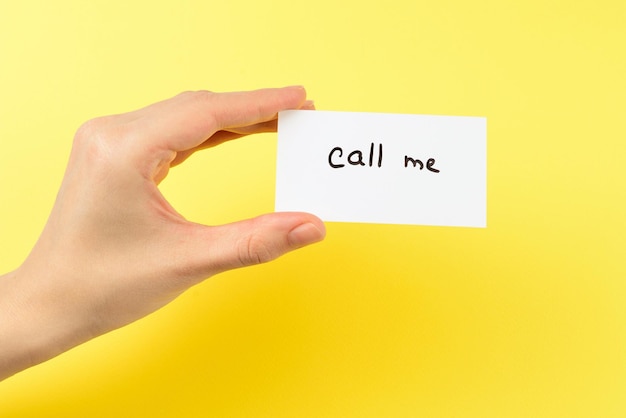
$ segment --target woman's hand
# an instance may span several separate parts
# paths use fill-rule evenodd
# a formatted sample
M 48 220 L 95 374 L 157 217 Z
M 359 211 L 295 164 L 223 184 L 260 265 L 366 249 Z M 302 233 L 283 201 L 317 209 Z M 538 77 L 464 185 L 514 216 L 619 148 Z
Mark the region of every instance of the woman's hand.
M 19 269 L 0 278 L 0 379 L 52 357 L 91 338 L 134 321 L 165 305 L 190 287 L 215 274 L 226 270 L 269 261 L 287 252 L 323 239 L 325 232 L 323 223 L 313 215 L 302 213 L 273 213 L 223 226 L 205 226 L 187 221 L 170 206 L 157 187 L 171 167 L 181 163 L 195 151 L 249 134 L 276 130 L 277 112 L 287 109 L 313 108 L 302 86 L 234 93 L 188 92 L 130 113 L 99 118 L 87 122 L 77 132 L 66 172 L 55 205 L 40 238 L 31 253 Z

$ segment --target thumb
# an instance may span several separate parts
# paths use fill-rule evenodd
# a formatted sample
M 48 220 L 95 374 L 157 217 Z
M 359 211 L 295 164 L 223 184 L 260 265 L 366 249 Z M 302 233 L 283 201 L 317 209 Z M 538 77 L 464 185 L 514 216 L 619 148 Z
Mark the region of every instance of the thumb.
M 202 229 L 194 236 L 201 241 L 196 241 L 194 253 L 202 259 L 198 261 L 206 269 L 206 273 L 213 274 L 236 268 L 254 265 L 271 261 L 288 252 L 308 245 L 323 240 L 325 236 L 325 227 L 322 221 L 314 215 L 294 212 L 285 212 L 267 214 L 254 218 L 224 225 L 208 227 L 198 225 Z

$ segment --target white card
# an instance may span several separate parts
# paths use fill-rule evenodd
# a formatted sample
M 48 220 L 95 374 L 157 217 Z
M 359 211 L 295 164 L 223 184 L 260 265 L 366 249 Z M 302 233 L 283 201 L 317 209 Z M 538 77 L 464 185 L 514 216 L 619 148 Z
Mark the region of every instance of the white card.
M 290 110 L 279 113 L 276 192 L 275 211 L 301 211 L 313 213 L 325 221 L 394 224 L 410 224 L 452 226 L 486 227 L 486 118 L 471 117 Z

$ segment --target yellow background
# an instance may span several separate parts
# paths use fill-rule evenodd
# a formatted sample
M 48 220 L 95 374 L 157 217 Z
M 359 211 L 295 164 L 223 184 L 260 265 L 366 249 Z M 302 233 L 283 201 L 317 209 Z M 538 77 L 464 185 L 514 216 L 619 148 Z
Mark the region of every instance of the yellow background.
M 76 127 L 91 117 L 134 109 L 191 88 L 227 91 L 303 83 L 319 109 L 484 116 L 488 118 L 488 229 L 346 224 L 329 224 L 327 241 L 262 266 L 221 274 L 194 288 L 166 308 L 130 326 L 97 339 L 0 384 L 0 417 L 626 417 L 626 4 L 623 0 L 563 1 L 360 0 L 272 1 L 0 0 L 0 272 L 19 266 L 43 227 L 60 183 Z M 176 208 L 190 219 L 212 225 L 273 211 L 276 135 L 266 134 L 206 151 L 172 172 L 161 188 Z

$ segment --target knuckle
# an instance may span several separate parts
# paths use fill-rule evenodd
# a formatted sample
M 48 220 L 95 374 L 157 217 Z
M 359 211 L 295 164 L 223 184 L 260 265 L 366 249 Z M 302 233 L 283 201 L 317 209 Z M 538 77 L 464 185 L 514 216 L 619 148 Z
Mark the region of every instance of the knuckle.
M 114 132 L 114 128 L 112 128 L 108 117 L 100 117 L 88 121 L 82 124 L 75 133 L 72 149 L 80 157 L 85 158 L 91 163 L 97 164 L 113 158 L 112 150 L 117 145 L 113 143 L 123 134 L 120 132 Z
M 195 91 L 186 91 L 179 94 L 178 97 L 182 105 L 186 106 L 193 118 L 194 129 L 203 132 L 212 132 L 219 129 L 215 112 L 219 110 L 219 103 L 216 103 L 219 94 L 208 90 L 197 90 Z
M 256 235 L 249 235 L 240 247 L 239 260 L 242 266 L 246 266 L 265 263 L 274 259 L 278 256 L 272 245 L 262 238 Z
M 224 105 L 221 94 L 206 90 L 195 91 L 194 93 L 196 116 L 195 120 L 197 121 L 199 131 L 211 134 L 224 128 L 222 120 L 225 113 L 229 111 L 228 107 Z
M 103 118 L 94 118 L 83 123 L 77 130 L 73 141 L 77 144 L 81 144 L 86 142 L 90 142 L 93 138 L 101 136 L 104 126 L 104 122 Z
M 216 94 L 214 92 L 207 90 L 195 90 L 193 91 L 185 91 L 180 93 L 179 97 L 187 100 L 194 101 L 202 103 L 205 102 L 209 102 L 213 100 Z

